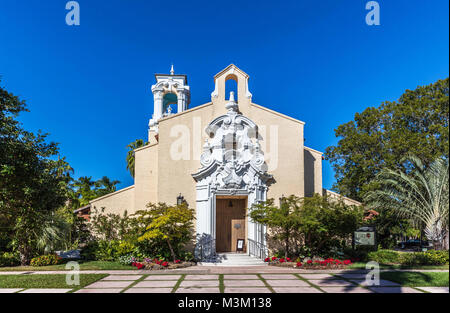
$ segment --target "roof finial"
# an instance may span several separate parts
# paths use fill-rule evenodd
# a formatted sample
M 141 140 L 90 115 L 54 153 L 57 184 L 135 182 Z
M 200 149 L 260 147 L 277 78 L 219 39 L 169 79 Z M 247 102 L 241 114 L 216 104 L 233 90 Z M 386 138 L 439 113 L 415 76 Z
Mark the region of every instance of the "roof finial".
M 232 91 L 231 90 L 230 95 L 229 101 L 231 102 L 235 102 L 234 92 Z
M 174 75 L 174 66 L 172 62 L 170 73 L 172 75 Z
M 238 105 L 235 100 L 235 96 L 233 91 L 230 92 L 230 97 L 228 102 L 227 102 L 225 106 L 227 110 L 237 112 L 238 109 Z

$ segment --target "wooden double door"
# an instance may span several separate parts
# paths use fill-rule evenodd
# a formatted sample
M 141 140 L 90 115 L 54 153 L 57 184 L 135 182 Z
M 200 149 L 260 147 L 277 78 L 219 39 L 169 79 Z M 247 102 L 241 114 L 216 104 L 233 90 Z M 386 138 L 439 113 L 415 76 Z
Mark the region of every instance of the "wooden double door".
M 237 252 L 237 243 L 238 239 L 244 240 L 244 253 L 246 250 L 246 199 L 216 199 L 216 252 Z

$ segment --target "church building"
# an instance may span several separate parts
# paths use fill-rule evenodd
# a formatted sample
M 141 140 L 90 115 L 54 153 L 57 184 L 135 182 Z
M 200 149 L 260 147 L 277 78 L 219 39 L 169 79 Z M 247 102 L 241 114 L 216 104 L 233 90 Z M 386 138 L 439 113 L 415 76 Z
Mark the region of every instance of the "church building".
M 190 89 L 186 75 L 175 74 L 173 67 L 169 74 L 155 74 L 156 81 L 151 89 L 154 99 L 153 115 L 149 121 L 148 136 L 149 144 L 135 151 L 135 184 L 92 201 L 87 209 L 104 209 L 104 213 L 122 214 L 125 210 L 130 214 L 145 208 L 147 204 L 162 202 L 172 205 L 183 199 L 196 212 L 195 229 L 197 236 L 196 254 L 203 256 L 220 252 L 235 252 L 240 239 L 244 252 L 251 253 L 265 246 L 266 226 L 255 223 L 248 218 L 246 210 L 256 203 L 271 198 L 278 200 L 284 195 L 311 196 L 316 193 L 337 198 L 341 196 L 322 188 L 322 153 L 304 145 L 304 122 L 252 102 L 252 94 L 249 89 L 249 75 L 232 64 L 213 76 L 215 87 L 212 93 L 210 102 L 190 108 Z M 237 84 L 236 93 L 226 93 L 226 82 L 233 79 Z M 360 204 L 355 201 L 342 197 L 348 204 Z

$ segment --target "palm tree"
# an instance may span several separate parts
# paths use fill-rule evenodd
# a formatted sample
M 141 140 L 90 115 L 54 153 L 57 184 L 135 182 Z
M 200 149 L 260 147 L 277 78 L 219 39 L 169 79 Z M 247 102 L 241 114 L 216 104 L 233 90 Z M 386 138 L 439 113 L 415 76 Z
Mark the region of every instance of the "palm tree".
M 138 139 L 128 145 L 127 147 L 129 150 L 127 154 L 126 160 L 127 164 L 127 169 L 130 173 L 133 178 L 135 178 L 135 150 L 139 148 L 147 145 L 148 143 L 141 139 Z
M 86 177 L 81 177 L 73 183 L 74 190 L 73 195 L 73 197 L 77 200 L 75 201 L 79 207 L 82 207 L 89 204 L 89 201 L 96 198 L 97 197 L 95 191 L 92 187 L 96 186 L 94 181 L 92 181 L 92 177 L 90 177 L 84 176 Z
M 370 208 L 391 210 L 400 218 L 407 218 L 424 230 L 428 239 L 432 240 L 435 248 L 441 248 L 449 226 L 449 167 L 447 159 L 438 158 L 426 168 L 420 159 L 414 156 L 410 156 L 403 161 L 409 161 L 412 166 L 411 170 L 407 172 L 397 170 L 385 169 L 378 174 L 375 181 L 380 186 L 379 190 L 370 191 L 364 199 Z
M 95 186 L 98 188 L 102 187 L 102 188 L 97 190 L 97 194 L 98 196 L 102 196 L 116 191 L 116 185 L 120 183 L 121 182 L 117 180 L 111 181 L 107 176 L 103 176 L 101 180 L 96 181 Z

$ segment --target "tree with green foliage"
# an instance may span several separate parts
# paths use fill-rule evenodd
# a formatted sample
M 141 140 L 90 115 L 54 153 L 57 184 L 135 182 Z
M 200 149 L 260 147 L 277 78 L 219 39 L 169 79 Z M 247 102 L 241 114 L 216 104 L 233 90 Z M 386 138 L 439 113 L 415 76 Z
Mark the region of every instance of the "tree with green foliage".
M 50 216 L 60 207 L 64 205 L 67 199 L 69 181 L 72 170 L 64 158 L 60 157 L 57 143 L 47 142 L 47 135 L 40 132 L 36 134 L 24 130 L 16 119 L 19 113 L 27 111 L 25 102 L 0 87 L 0 216 L 4 216 L 8 219 L 13 245 L 20 254 L 21 264 L 28 264 L 43 234 L 50 225 L 47 222 Z
M 99 197 L 111 193 L 115 192 L 117 188 L 116 186 L 121 182 L 117 180 L 112 180 L 106 176 L 103 176 L 102 178 L 95 182 L 95 187 L 97 188 L 97 192 L 96 192 Z
M 371 107 L 360 113 L 355 114 L 355 119 L 338 127 L 335 131 L 336 137 L 340 138 L 338 144 L 327 148 L 325 156 L 334 168 L 337 182 L 332 188 L 343 195 L 359 201 L 363 200 L 366 193 L 378 188 L 375 177 L 384 167 L 393 170 L 405 170 L 412 164 L 404 160 L 405 155 L 412 154 L 421 159 L 425 166 L 431 164 L 436 158 L 449 155 L 449 78 L 426 86 L 421 86 L 414 90 L 407 90 L 398 101 L 390 102 L 385 102 L 377 108 Z
M 300 223 L 298 230 L 304 239 L 305 247 L 309 250 L 312 255 L 323 255 L 336 248 L 342 250 L 351 242 L 352 234 L 363 222 L 364 209 L 362 207 L 353 205 L 347 205 L 342 201 L 338 201 L 334 199 L 316 194 L 312 197 L 302 198 L 300 206 L 301 208 L 299 217 Z
M 289 256 L 292 251 L 291 247 L 292 241 L 299 243 L 303 243 L 303 251 L 307 251 L 312 255 L 321 255 L 328 254 L 332 248 L 344 248 L 341 241 L 348 241 L 353 231 L 357 229 L 363 222 L 363 208 L 358 206 L 351 206 L 344 204 L 342 201 L 332 200 L 317 194 L 312 197 L 302 198 L 292 195 L 282 200 L 279 208 L 274 204 L 274 200 L 270 199 L 264 202 L 253 205 L 249 212 L 250 218 L 258 223 L 266 225 L 269 229 L 269 233 L 272 238 L 284 244 L 284 254 L 285 258 Z
M 144 146 L 148 145 L 148 142 L 144 142 L 144 140 L 140 139 L 138 139 L 128 145 L 127 147 L 129 150 L 126 157 L 127 169 L 130 173 L 133 178 L 135 178 L 135 150 Z
M 412 169 L 407 171 L 384 169 L 378 174 L 375 180 L 379 188 L 366 194 L 365 200 L 369 207 L 377 210 L 381 209 L 393 212 L 397 217 L 411 220 L 418 228 L 423 228 L 428 239 L 433 241 L 435 248 L 442 248 L 444 240 L 449 228 L 449 170 L 448 159 L 438 158 L 428 166 L 425 166 L 421 160 L 414 156 L 408 156 L 407 161 L 412 164 Z
M 138 241 L 153 240 L 161 240 L 166 242 L 170 251 L 174 263 L 177 257 L 175 251 L 179 251 L 180 246 L 184 245 L 192 239 L 193 233 L 194 210 L 189 208 L 185 203 L 178 205 L 168 205 L 164 203 L 160 203 L 158 204 L 148 204 L 147 209 L 136 212 L 136 215 L 140 216 L 142 220 L 146 220 L 150 223 L 146 227 L 145 233 L 139 237 Z
M 255 204 L 252 207 L 249 211 L 249 217 L 256 222 L 265 225 L 270 228 L 273 238 L 284 243 L 285 251 L 284 249 L 285 258 L 289 257 L 290 249 L 290 242 L 293 238 L 298 230 L 301 224 L 300 212 L 301 208 L 301 199 L 292 194 L 291 196 L 284 198 L 281 202 L 280 207 L 277 207 L 274 203 L 274 199 L 268 199 L 267 201 Z
M 70 205 L 71 209 L 77 209 L 84 206 L 88 205 L 90 201 L 108 194 L 116 191 L 117 187 L 115 186 L 121 182 L 117 180 L 112 180 L 105 176 L 100 179 L 96 181 L 92 181 L 92 177 L 81 177 L 75 181 L 71 181 L 69 193 Z

